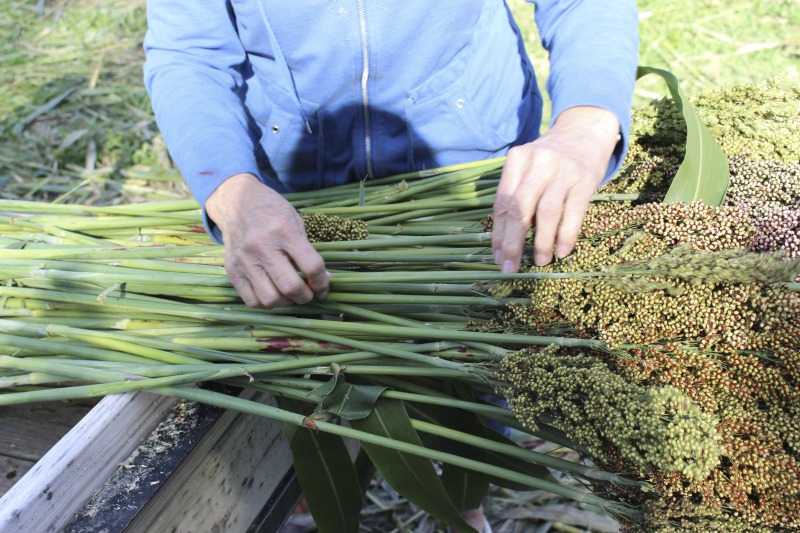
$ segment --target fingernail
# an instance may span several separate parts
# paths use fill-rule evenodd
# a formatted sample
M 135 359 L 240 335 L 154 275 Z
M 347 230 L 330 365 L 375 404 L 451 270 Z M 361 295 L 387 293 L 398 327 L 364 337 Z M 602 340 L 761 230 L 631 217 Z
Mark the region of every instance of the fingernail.
M 328 278 L 329 279 L 333 277 L 333 274 L 330 272 L 326 270 L 325 272 Z
M 502 273 L 506 274 L 510 274 L 515 272 L 516 271 L 514 263 L 511 260 L 507 260 L 502 263 Z
M 537 266 L 543 266 L 547 265 L 550 261 L 552 257 L 546 254 L 535 254 L 534 257 L 534 261 Z
M 502 262 L 502 251 L 498 250 L 494 252 L 494 263 L 499 266 Z
M 571 251 L 570 247 L 566 246 L 557 246 L 555 250 L 556 256 L 560 259 L 562 259 L 567 256 L 571 253 Z

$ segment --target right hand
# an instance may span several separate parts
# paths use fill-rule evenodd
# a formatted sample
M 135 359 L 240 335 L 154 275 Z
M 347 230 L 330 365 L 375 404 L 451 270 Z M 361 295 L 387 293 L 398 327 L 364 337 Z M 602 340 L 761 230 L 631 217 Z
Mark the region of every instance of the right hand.
M 270 308 L 288 305 L 309 303 L 314 297 L 324 300 L 329 290 L 329 276 L 321 256 L 312 246 L 305 233 L 303 221 L 293 206 L 278 193 L 263 184 L 253 174 L 237 174 L 224 181 L 207 200 L 205 205 L 208 216 L 220 227 L 225 245 L 225 268 L 233 286 L 248 306 Z M 304 280 L 298 269 L 306 276 Z

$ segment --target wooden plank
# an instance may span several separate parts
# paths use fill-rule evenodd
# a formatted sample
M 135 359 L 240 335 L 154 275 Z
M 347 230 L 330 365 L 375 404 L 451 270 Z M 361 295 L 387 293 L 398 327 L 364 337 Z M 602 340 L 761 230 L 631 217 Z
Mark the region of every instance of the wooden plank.
M 20 480 L 0 500 L 0 531 L 56 531 L 61 529 L 91 493 L 104 483 L 114 471 L 131 453 L 153 429 L 176 400 L 143 392 L 107 396 L 77 424 Z
M 291 470 L 292 459 L 288 444 L 278 423 L 259 417 L 229 411 L 224 414 L 194 451 L 174 472 L 125 531 L 133 533 L 159 531 L 181 532 L 216 531 L 247 531 L 253 522 L 262 515 L 267 500 L 284 485 Z M 274 405 L 274 399 L 258 392 L 252 399 Z M 289 505 L 282 518 L 288 517 Z
M 178 467 L 193 453 L 225 411 L 221 408 L 200 404 L 186 400 L 180 400 L 154 430 L 104 484 L 91 497 L 81 508 L 71 522 L 64 527 L 63 533 L 94 533 L 98 531 L 118 532 L 124 530 Z
M 246 533 L 273 533 L 277 532 L 293 512 L 302 497 L 302 491 L 293 466 L 272 492 L 270 498 L 266 501 L 262 510 L 246 531 Z
M 34 466 L 35 461 L 5 456 L 0 456 L 0 495 L 4 494 L 28 471 Z
M 41 403 L 0 407 L 0 427 L 4 428 L 0 435 L 0 455 L 37 462 L 42 457 L 73 427 L 86 415 L 97 402 L 93 401 Z
M 215 531 L 276 531 L 300 499 L 300 490 L 291 467 L 291 456 L 279 424 L 265 419 L 181 400 L 152 433 L 87 502 L 62 532 L 69 533 L 164 531 L 178 532 Z M 243 390 L 240 397 L 275 405 L 268 395 Z

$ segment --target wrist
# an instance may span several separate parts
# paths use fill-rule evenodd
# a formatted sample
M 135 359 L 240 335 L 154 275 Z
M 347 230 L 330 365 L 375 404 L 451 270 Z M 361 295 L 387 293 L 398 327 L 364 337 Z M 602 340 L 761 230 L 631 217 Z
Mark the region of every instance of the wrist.
M 579 106 L 567 109 L 560 113 L 553 125 L 552 130 L 580 135 L 584 139 L 595 142 L 606 147 L 610 154 L 621 138 L 620 122 L 616 115 L 607 109 L 591 106 Z
M 254 174 L 246 173 L 240 173 L 229 177 L 218 186 L 206 200 L 205 205 L 205 209 L 208 216 L 212 220 L 222 229 L 225 220 L 228 218 L 231 211 L 235 212 L 240 210 L 244 199 L 249 198 L 254 187 L 265 187 Z

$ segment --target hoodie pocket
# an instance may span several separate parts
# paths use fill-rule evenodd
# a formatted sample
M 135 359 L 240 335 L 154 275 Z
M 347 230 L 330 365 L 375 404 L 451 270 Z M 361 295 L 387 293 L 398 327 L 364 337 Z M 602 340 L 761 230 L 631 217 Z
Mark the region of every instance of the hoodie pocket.
M 512 146 L 531 141 L 538 136 L 541 117 L 541 100 L 531 65 L 527 58 L 519 32 L 509 12 L 492 2 L 486 2 L 472 33 L 472 39 L 441 68 L 408 93 L 406 116 L 411 134 L 412 164 L 418 169 L 452 164 L 502 155 Z
M 522 141 L 533 140 L 538 134 L 541 104 L 536 104 L 537 95 L 527 93 L 522 101 L 516 96 L 518 108 L 498 116 L 491 116 L 471 98 L 459 80 L 437 95 L 420 101 L 409 98 L 406 111 L 411 139 L 413 166 L 418 169 L 455 164 L 502 155 L 512 146 Z M 498 94 L 498 98 L 511 96 Z
M 323 164 L 324 133 L 322 126 L 323 122 L 320 111 L 313 117 L 309 117 L 309 125 L 296 113 L 289 113 L 273 105 L 272 110 L 267 121 L 262 126 L 260 145 L 264 152 L 268 166 L 267 170 L 291 191 L 309 190 L 319 188 L 321 183 Z

